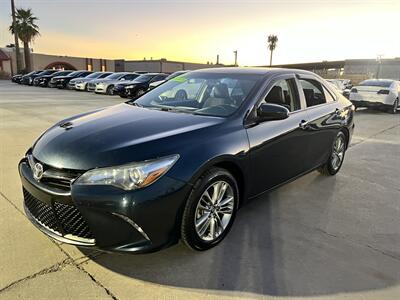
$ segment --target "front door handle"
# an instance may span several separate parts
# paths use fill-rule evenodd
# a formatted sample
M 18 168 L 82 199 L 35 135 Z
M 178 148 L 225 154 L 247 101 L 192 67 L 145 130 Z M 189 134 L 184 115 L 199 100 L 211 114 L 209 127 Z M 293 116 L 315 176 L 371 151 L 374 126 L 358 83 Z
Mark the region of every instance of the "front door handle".
M 299 127 L 303 130 L 307 130 L 309 127 L 309 121 L 305 120 L 303 120 L 299 123 Z

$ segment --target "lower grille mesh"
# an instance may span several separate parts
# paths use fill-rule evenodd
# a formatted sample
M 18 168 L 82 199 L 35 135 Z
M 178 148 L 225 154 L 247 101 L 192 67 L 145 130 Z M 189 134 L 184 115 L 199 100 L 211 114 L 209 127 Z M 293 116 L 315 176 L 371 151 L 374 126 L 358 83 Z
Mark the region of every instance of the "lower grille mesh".
M 94 239 L 92 232 L 91 232 L 87 223 L 76 207 L 58 202 L 54 202 L 53 206 L 47 204 L 37 199 L 25 189 L 23 190 L 25 205 L 34 218 L 43 225 L 60 235 L 65 234 L 63 235 L 69 234 L 81 238 L 90 239 Z
M 58 223 L 54 213 L 52 207 L 38 200 L 34 197 L 28 192 L 24 188 L 23 191 L 25 204 L 31 214 L 43 225 L 56 232 L 60 234 Z
M 72 234 L 72 235 L 84 238 L 92 239 L 93 236 L 86 222 L 83 218 L 78 209 L 72 206 L 63 204 L 61 203 L 55 202 L 54 207 L 57 213 L 58 218 L 65 233 Z

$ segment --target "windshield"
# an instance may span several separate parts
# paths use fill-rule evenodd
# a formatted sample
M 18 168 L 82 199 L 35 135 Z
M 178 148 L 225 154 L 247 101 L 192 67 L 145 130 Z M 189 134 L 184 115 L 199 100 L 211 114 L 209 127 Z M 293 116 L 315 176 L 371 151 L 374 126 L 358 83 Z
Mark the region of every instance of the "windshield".
M 394 81 L 388 80 L 365 80 L 358 85 L 363 86 L 368 86 L 385 87 L 390 87 L 393 82 Z
M 262 75 L 242 74 L 234 74 L 198 72 L 193 72 L 176 77 L 156 88 L 148 92 L 141 97 L 131 103 L 151 109 L 155 109 L 178 112 L 182 112 L 222 117 L 228 116 L 235 112 L 245 100 Z
M 56 72 L 56 70 L 46 70 L 37 74 L 34 75 L 47 75 L 52 74 Z
M 156 76 L 154 75 L 142 75 L 138 76 L 138 77 L 134 79 L 134 82 L 146 82 L 150 80 L 154 77 Z
M 70 77 L 71 77 L 81 74 L 79 73 L 83 73 L 80 71 L 75 71 L 67 75 Z
M 87 76 L 85 77 L 89 79 L 94 79 L 99 77 L 104 73 L 98 72 L 94 73 L 93 73 Z
M 58 76 L 64 76 L 69 74 L 70 73 L 72 72 L 68 71 L 61 71 L 59 72 L 58 72 L 51 74 L 55 76 L 53 77 Z
M 106 77 L 106 79 L 112 79 L 110 80 L 118 79 L 126 74 L 124 73 L 114 73 Z
M 178 71 L 176 72 L 171 74 L 165 78 L 165 80 L 169 80 L 181 75 L 186 73 L 188 71 Z

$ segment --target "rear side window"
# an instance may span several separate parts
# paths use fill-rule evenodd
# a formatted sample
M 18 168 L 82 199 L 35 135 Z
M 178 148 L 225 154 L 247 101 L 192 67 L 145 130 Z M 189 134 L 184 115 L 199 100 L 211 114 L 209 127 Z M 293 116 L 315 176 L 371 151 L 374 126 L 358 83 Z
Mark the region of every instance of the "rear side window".
M 307 106 L 308 107 L 310 107 L 326 103 L 327 102 L 324 89 L 321 84 L 317 81 L 312 79 L 300 79 L 299 81 L 303 90 Z

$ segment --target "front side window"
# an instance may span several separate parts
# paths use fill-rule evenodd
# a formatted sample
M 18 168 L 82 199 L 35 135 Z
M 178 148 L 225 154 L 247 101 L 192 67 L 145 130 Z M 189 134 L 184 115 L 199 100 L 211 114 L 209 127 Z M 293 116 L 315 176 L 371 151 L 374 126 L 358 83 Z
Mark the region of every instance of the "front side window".
M 236 74 L 196 72 L 181 75 L 170 80 L 158 87 L 148 92 L 134 102 L 137 105 L 152 109 L 156 109 L 170 111 L 176 111 L 189 113 L 223 117 L 228 116 L 235 112 L 245 100 L 262 76 L 254 74 Z
M 297 91 L 295 85 L 294 79 L 284 79 L 286 80 L 281 80 L 274 84 L 274 85 L 266 97 L 264 102 L 280 105 L 285 107 L 292 112 L 300 109 L 300 103 Z
M 299 81 L 304 93 L 305 98 L 307 106 L 308 107 L 310 107 L 326 103 L 326 99 L 324 90 L 321 84 L 317 80 L 309 79 L 300 79 Z

